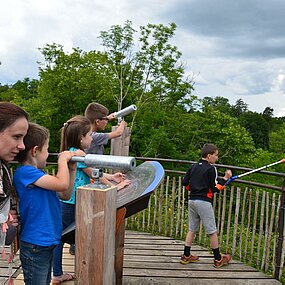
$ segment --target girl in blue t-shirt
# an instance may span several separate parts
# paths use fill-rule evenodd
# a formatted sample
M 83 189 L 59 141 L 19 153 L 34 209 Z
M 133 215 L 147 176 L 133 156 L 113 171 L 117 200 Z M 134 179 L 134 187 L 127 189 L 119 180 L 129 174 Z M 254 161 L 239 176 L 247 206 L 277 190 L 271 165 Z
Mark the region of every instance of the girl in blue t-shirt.
M 45 128 L 37 124 L 30 123 L 27 134 L 24 138 L 25 149 L 19 152 L 16 158 L 21 164 L 16 170 L 14 174 L 13 180 L 19 199 L 19 211 L 21 218 L 20 245 L 20 258 L 24 276 L 24 280 L 26 285 L 50 284 L 51 278 L 53 251 L 56 245 L 60 243 L 61 235 L 62 231 L 60 202 L 58 196 L 62 199 L 69 199 L 71 194 L 75 175 L 76 164 L 70 162 L 71 157 L 75 155 L 84 155 L 84 152 L 80 151 L 75 152 L 65 151 L 61 153 L 58 158 L 58 171 L 55 176 L 46 174 L 43 170 L 46 165 L 46 161 L 48 157 L 49 131 Z
M 91 122 L 85 117 L 81 115 L 77 115 L 68 120 L 64 125 L 61 131 L 61 151 L 66 150 L 73 151 L 89 149 L 92 139 L 92 129 Z M 83 163 L 77 163 L 76 172 L 72 194 L 70 199 L 66 201 L 61 201 L 62 215 L 62 226 L 63 230 L 70 225 L 75 222 L 76 189 L 80 186 L 90 184 L 90 177 L 92 177 L 92 168 L 88 167 Z M 62 256 L 63 244 L 62 242 L 54 249 L 53 270 L 53 278 L 52 283 L 57 284 L 74 278 L 74 274 L 70 273 L 63 273 L 62 266 Z M 117 183 L 117 189 L 120 189 L 130 184 L 130 180 L 125 180 L 123 173 L 107 174 L 104 173 L 104 181 L 108 181 L 108 184 L 112 185 L 111 179 Z

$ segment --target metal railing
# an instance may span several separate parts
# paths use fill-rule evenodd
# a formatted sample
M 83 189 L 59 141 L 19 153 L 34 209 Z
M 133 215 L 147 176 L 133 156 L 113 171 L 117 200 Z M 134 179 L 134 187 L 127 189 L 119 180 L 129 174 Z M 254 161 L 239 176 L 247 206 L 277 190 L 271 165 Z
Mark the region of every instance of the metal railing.
M 285 234 L 284 227 L 285 193 L 285 173 L 274 172 L 262 170 L 259 173 L 263 175 L 269 175 L 278 178 L 278 182 L 283 181 L 283 185 L 279 186 L 261 183 L 257 181 L 249 181 L 240 179 L 236 179 L 234 183 L 214 198 L 214 208 L 217 221 L 217 226 L 219 233 L 219 240 L 222 250 L 229 252 L 236 258 L 242 261 L 250 264 L 254 267 L 271 275 L 276 279 L 281 280 L 285 278 L 283 273 L 284 255 L 284 238 Z M 186 171 L 168 169 L 164 169 L 167 175 L 150 200 L 148 209 L 128 219 L 128 228 L 144 230 L 174 238 L 185 239 L 187 228 L 188 213 L 187 208 L 187 192 L 180 182 Z M 196 161 L 177 160 L 157 158 L 137 157 L 136 159 L 141 161 L 154 160 L 164 164 L 170 163 L 188 165 L 188 167 Z M 253 169 L 228 165 L 216 164 L 217 169 L 230 169 L 236 172 L 241 171 L 250 171 Z M 205 232 L 201 226 L 196 242 L 201 245 L 208 246 Z
M 257 181 L 252 181 L 236 179 L 233 184 L 219 195 L 215 195 L 213 204 L 217 220 L 217 224 L 221 249 L 231 253 L 234 257 L 244 262 L 249 263 L 254 267 L 267 273 L 279 280 L 285 279 L 283 275 L 284 253 L 284 235 L 285 185 L 285 173 L 274 172 L 262 170 L 259 173 L 263 175 L 269 175 L 275 177 L 282 186 L 261 183 Z M 166 166 L 164 167 L 167 175 L 155 192 L 151 197 L 148 208 L 141 212 L 127 219 L 127 227 L 131 229 L 136 229 L 164 235 L 180 239 L 184 239 L 187 232 L 187 222 L 188 218 L 187 203 L 187 192 L 181 183 L 183 177 L 186 172 L 181 170 L 182 166 L 187 165 L 187 168 L 196 161 L 143 157 L 136 157 L 136 161 L 157 161 L 164 165 L 174 164 L 176 169 L 170 169 Z M 239 167 L 230 165 L 216 164 L 217 169 L 230 169 L 235 172 L 248 171 L 253 170 L 245 167 Z M 196 242 L 201 245 L 207 246 L 206 234 L 201 226 Z M 49 155 L 54 160 L 48 162 L 48 166 L 55 167 L 57 152 Z

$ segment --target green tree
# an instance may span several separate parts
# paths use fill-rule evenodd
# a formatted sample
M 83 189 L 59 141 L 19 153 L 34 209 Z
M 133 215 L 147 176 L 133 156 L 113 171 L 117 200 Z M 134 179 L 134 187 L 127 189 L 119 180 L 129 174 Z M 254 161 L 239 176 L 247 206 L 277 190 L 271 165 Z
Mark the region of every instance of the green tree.
M 8 84 L 4 85 L 3 86 L 0 82 L 0 94 L 2 99 L 2 93 L 7 92 L 5 91 L 9 90 L 9 85 Z
M 18 80 L 14 85 L 13 83 L 12 89 L 18 92 L 19 95 L 22 99 L 27 100 L 34 97 L 37 97 L 38 92 L 38 81 L 39 80 L 26 78 L 22 81 Z
M 189 148 L 193 148 L 192 152 L 196 149 L 200 150 L 205 143 L 213 143 L 217 145 L 220 150 L 219 163 L 230 164 L 236 164 L 238 165 L 244 162 L 248 163 L 249 161 L 245 155 L 246 154 L 255 154 L 255 147 L 252 138 L 245 128 L 241 127 L 237 119 L 232 117 L 229 115 L 214 109 L 212 107 L 208 107 L 202 112 L 197 112 L 189 115 L 191 124 L 187 125 L 186 129 L 187 131 L 186 135 L 188 142 Z
M 274 113 L 274 109 L 270 107 L 266 107 L 263 112 L 262 115 L 265 119 L 269 120 L 272 119 Z
M 113 94 L 119 109 L 125 105 L 136 104 L 140 110 L 144 104 L 148 104 L 155 101 L 170 108 L 182 103 L 190 94 L 192 90 L 192 79 L 186 76 L 185 72 L 181 59 L 181 53 L 176 46 L 171 45 L 170 41 L 173 36 L 177 26 L 173 23 L 167 26 L 149 24 L 145 26 L 141 26 L 137 36 L 138 40 L 136 44 L 134 39 L 137 32 L 132 27 L 132 23 L 128 21 L 122 26 L 117 25 L 112 26 L 110 30 L 101 32 L 101 37 L 104 47 L 109 59 L 108 64 L 114 75 L 111 79 L 110 85 L 114 90 Z M 138 113 L 134 114 L 133 121 Z
M 235 105 L 232 106 L 232 113 L 234 117 L 238 117 L 242 114 L 248 111 L 248 104 L 245 103 L 242 99 L 238 99 L 235 104 Z
M 271 132 L 270 136 L 269 137 L 269 150 L 274 153 L 278 154 L 280 156 L 285 154 L 285 123 L 283 123 L 278 130 Z
M 36 97 L 37 95 L 38 80 L 34 79 L 25 78 L 23 81 L 18 80 L 15 84 L 11 85 L 7 85 L 1 86 L 0 84 L 0 92 L 1 100 L 4 101 L 9 101 L 17 103 L 19 103 L 33 97 Z
M 83 114 L 86 107 L 91 101 L 97 101 L 108 106 L 112 104 L 112 99 L 108 94 L 110 88 L 105 80 L 106 76 L 106 55 L 97 51 L 84 52 L 78 48 L 74 48 L 70 54 L 65 53 L 61 45 L 53 44 L 40 49 L 44 58 L 44 62 L 39 62 L 40 66 L 39 74 L 40 78 L 38 88 L 38 96 L 30 98 L 22 102 L 31 115 L 33 120 L 47 127 L 51 132 L 51 142 L 50 147 L 51 151 L 58 151 L 60 138 L 59 131 L 65 121 L 75 114 Z
M 203 110 L 204 109 L 206 109 L 208 107 L 212 107 L 217 110 L 226 114 L 231 114 L 231 106 L 228 99 L 220 96 L 214 97 L 207 97 L 207 96 L 202 99 Z
M 241 125 L 242 126 L 246 128 L 247 130 L 251 135 L 254 141 L 256 147 L 259 148 L 268 149 L 269 143 L 269 136 L 270 126 L 268 121 L 260 114 L 256 112 L 249 111 L 241 114 L 238 119 Z
M 138 111 L 133 114 L 133 121 L 143 105 L 153 104 L 165 112 L 171 111 L 174 107 L 179 105 L 181 109 L 185 108 L 183 102 L 184 98 L 188 100 L 192 89 L 191 80 L 185 76 L 184 69 L 180 59 L 181 54 L 176 47 L 172 46 L 169 42 L 176 28 L 175 23 L 168 26 L 150 24 L 144 27 L 140 27 L 140 32 L 137 44 L 134 38 L 135 31 L 131 25 L 128 20 L 124 26 L 112 26 L 108 32 L 102 32 L 101 36 L 106 52 L 93 51 L 85 52 L 75 47 L 70 54 L 64 53 L 63 46 L 55 44 L 48 45 L 40 49 L 44 59 L 40 64 L 38 94 L 37 98 L 29 98 L 23 102 L 29 112 L 33 115 L 33 119 L 49 128 L 51 132 L 51 149 L 56 151 L 59 144 L 59 135 L 58 131 L 66 120 L 73 115 L 83 113 L 88 103 L 96 101 L 106 105 L 111 111 L 133 104 L 138 105 Z M 135 49 L 135 45 L 141 48 Z
M 206 143 L 214 143 L 220 148 L 220 157 L 219 162 L 226 164 L 242 164 L 249 165 L 250 161 L 245 154 L 251 155 L 251 158 L 255 156 L 255 148 L 254 143 L 250 135 L 245 128 L 241 127 L 237 119 L 230 116 L 211 107 L 209 107 L 202 112 L 194 112 L 188 113 L 178 106 L 166 112 L 154 102 L 141 110 L 138 116 L 139 124 L 136 124 L 132 135 L 133 150 L 137 156 L 142 156 L 171 158 L 191 160 L 198 160 L 201 155 L 201 148 Z

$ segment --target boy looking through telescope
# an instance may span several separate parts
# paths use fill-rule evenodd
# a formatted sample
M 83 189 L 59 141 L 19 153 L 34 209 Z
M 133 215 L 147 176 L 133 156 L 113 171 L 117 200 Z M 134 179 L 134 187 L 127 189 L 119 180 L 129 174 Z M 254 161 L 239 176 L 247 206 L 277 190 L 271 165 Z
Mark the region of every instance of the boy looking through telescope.
M 99 132 L 104 131 L 107 125 L 108 121 L 113 120 L 116 118 L 114 113 L 109 114 L 109 110 L 104 106 L 98 103 L 90 103 L 87 107 L 85 111 L 85 116 L 91 121 L 92 127 L 92 140 L 91 145 L 87 152 L 87 153 L 92 154 L 104 154 L 104 146 L 107 145 L 108 141 L 111 139 L 119 137 L 123 134 L 124 130 L 127 125 L 128 124 L 124 121 L 119 122 L 117 129 L 111 132 L 107 133 Z

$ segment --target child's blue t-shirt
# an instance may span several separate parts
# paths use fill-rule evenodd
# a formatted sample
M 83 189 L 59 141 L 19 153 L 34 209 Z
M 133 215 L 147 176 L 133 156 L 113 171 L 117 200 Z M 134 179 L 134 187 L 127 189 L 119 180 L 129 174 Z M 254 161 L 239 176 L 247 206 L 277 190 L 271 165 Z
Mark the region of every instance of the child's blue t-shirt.
M 20 238 L 22 241 L 41 246 L 47 246 L 59 244 L 61 238 L 62 228 L 62 219 L 60 202 L 56 192 L 54 191 L 41 188 L 33 184 L 46 173 L 43 171 L 32 166 L 26 165 L 18 167 L 14 173 L 13 182 L 19 198 L 19 208 L 21 227 Z
M 75 204 L 76 198 L 76 190 L 78 187 L 90 184 L 90 177 L 82 170 L 88 167 L 84 164 L 85 163 L 79 162 L 77 164 L 75 180 L 74 181 L 74 185 L 73 189 L 72 194 L 69 200 L 60 200 L 63 202 L 71 204 Z M 75 151 L 78 149 L 73 147 L 68 150 L 70 151 Z

